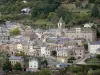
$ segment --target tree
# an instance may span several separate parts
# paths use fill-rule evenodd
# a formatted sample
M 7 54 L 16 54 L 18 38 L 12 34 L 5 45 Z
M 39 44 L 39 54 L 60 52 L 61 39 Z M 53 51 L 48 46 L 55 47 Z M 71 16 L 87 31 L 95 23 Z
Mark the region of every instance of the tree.
M 100 4 L 100 0 L 95 0 L 96 5 L 97 4 Z
M 67 62 L 69 63 L 73 63 L 74 60 L 76 60 L 75 57 L 70 57 Z
M 97 57 L 100 61 L 100 55 L 96 55 L 96 59 Z
M 22 56 L 25 60 L 26 55 L 25 52 L 20 51 L 20 53 L 15 53 L 16 56 Z
M 20 31 L 19 28 L 12 28 L 14 29 L 10 29 L 9 32 L 9 33 L 11 36 L 16 35 L 20 35 Z
M 89 3 L 95 3 L 95 0 L 88 0 Z
M 44 66 L 42 67 L 47 67 L 48 65 L 48 61 L 45 59 L 40 63 Z
M 81 2 L 79 1 L 75 3 L 76 8 L 77 7 L 80 7 L 81 6 Z
M 72 12 L 68 11 L 66 11 L 65 19 L 64 19 L 66 24 L 70 22 L 71 22 L 71 21 L 73 17 L 72 16 Z
M 8 2 L 8 0 L 0 0 L 0 4 L 3 4 Z
M 94 70 L 88 71 L 90 72 L 86 75 L 100 75 L 100 69 L 96 69 L 98 70 Z
M 73 73 L 83 72 L 83 68 L 81 66 L 73 65 L 69 67 L 69 71 Z
M 55 13 L 54 12 L 50 12 L 48 16 L 48 19 L 50 22 L 55 15 Z
M 20 70 L 21 72 L 22 69 L 21 64 L 17 62 L 14 66 L 14 70 Z
M 89 14 L 85 12 L 80 12 L 80 19 L 83 20 L 87 20 L 89 18 Z
M 97 28 L 96 30 L 97 34 L 96 34 L 99 39 L 100 36 L 100 32 Z
M 72 16 L 72 12 L 68 10 L 62 6 L 60 6 L 56 11 L 56 13 L 59 18 L 62 17 L 65 21 L 66 24 L 71 21 L 73 17 Z
M 95 17 L 99 17 L 99 10 L 97 5 L 93 5 L 95 6 L 92 8 L 91 16 Z
M 56 13 L 58 17 L 62 17 L 64 20 L 66 15 L 67 10 L 62 6 L 58 7 L 58 9 L 56 11 Z
M 50 70 L 45 68 L 44 68 L 41 70 L 40 71 L 38 75 L 52 75 Z
M 88 45 L 89 44 L 85 43 L 83 45 L 86 50 L 88 50 Z
M 40 17 L 41 13 L 43 18 L 43 15 L 47 17 L 47 16 L 50 12 L 54 12 L 55 10 L 56 9 L 57 9 L 61 2 L 60 0 L 42 0 L 44 1 L 40 0 L 35 2 L 31 12 L 32 18 L 35 18 Z
M 3 65 L 3 70 L 6 71 L 12 71 L 12 67 L 11 62 L 10 63 L 8 59 Z

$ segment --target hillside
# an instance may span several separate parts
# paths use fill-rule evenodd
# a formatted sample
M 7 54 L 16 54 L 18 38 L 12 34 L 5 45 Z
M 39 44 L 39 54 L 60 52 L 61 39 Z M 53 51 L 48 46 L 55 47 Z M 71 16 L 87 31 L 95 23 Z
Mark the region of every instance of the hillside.
M 0 20 L 1 20 L 0 22 L 8 20 L 14 21 L 18 21 L 22 23 L 24 23 L 24 25 L 31 25 L 32 27 L 36 27 L 38 24 L 38 27 L 44 28 L 55 27 L 57 26 L 57 22 L 61 16 L 63 18 L 66 24 L 66 27 L 70 27 L 74 25 L 81 25 L 87 22 L 92 22 L 97 19 L 97 21 L 100 17 L 100 10 L 99 12 L 100 7 L 99 2 L 100 4 L 100 0 L 79 0 L 81 1 L 77 0 L 0 0 Z M 25 9 L 29 9 L 31 10 L 26 12 L 21 10 L 27 10 Z

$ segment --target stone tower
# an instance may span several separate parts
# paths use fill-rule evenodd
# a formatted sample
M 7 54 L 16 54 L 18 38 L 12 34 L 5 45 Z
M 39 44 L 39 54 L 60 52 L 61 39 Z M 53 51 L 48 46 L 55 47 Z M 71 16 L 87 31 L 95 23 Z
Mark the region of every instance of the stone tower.
M 58 23 L 58 29 L 66 28 L 65 27 L 65 23 L 62 17 L 61 17 Z

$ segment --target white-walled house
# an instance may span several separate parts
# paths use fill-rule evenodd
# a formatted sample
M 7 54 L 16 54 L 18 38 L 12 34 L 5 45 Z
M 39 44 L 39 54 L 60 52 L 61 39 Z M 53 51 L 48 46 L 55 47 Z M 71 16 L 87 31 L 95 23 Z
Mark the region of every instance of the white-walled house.
M 47 63 L 45 61 L 47 60 L 42 57 L 38 57 L 32 58 L 34 57 L 30 58 L 29 63 L 29 70 L 32 71 L 38 71 L 38 70 L 47 66 Z
M 32 71 L 37 71 L 39 67 L 39 64 L 37 59 L 31 59 L 33 60 L 29 60 L 29 70 Z
M 47 46 L 42 46 L 41 49 L 41 55 L 42 57 L 49 56 L 50 56 L 50 50 L 45 47 Z
M 100 54 L 100 50 L 99 52 L 100 46 L 100 41 L 96 41 L 98 42 L 94 42 L 88 43 L 88 49 L 91 54 Z

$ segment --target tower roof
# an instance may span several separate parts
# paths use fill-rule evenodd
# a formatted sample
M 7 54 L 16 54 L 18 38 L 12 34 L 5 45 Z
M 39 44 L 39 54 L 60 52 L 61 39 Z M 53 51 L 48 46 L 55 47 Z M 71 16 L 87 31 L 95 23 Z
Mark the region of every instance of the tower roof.
M 62 17 L 59 19 L 59 23 L 64 23 L 64 21 Z

